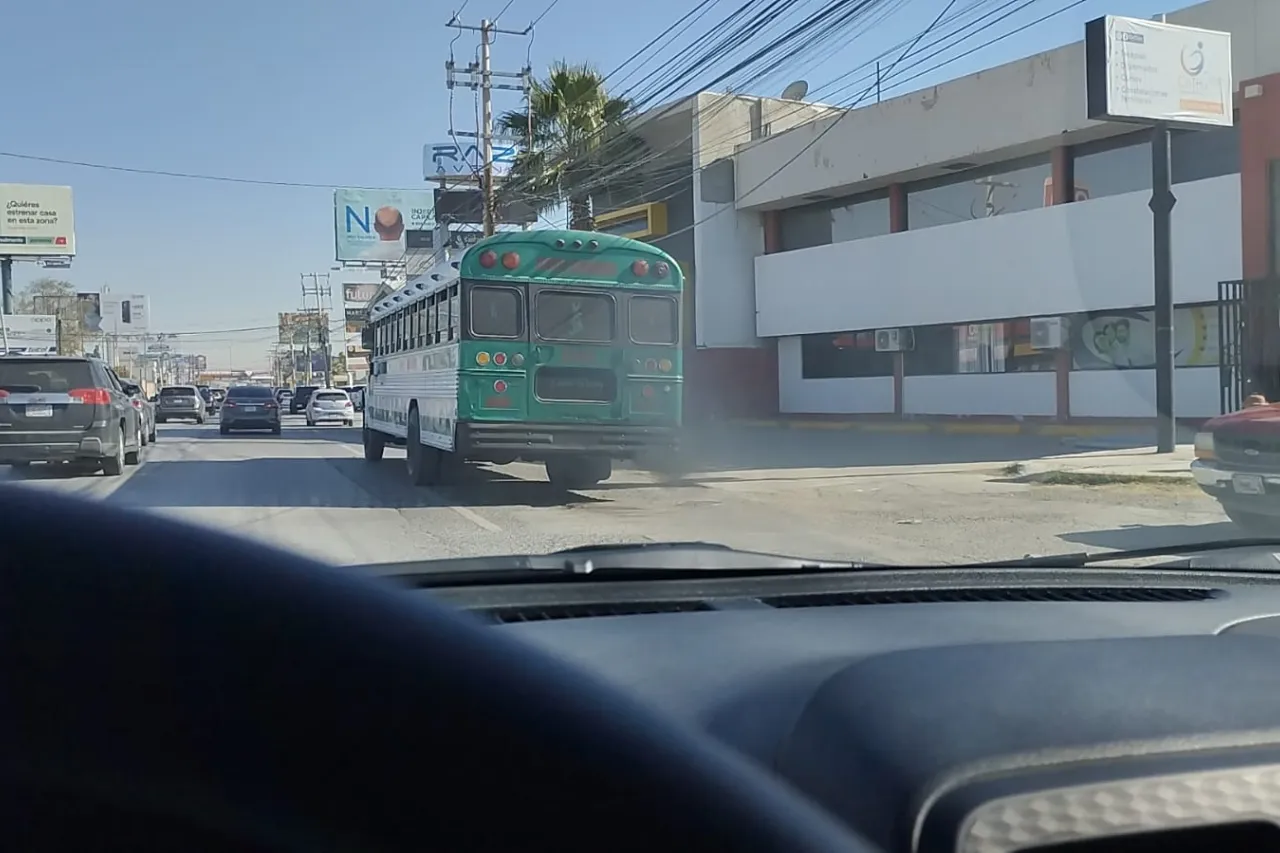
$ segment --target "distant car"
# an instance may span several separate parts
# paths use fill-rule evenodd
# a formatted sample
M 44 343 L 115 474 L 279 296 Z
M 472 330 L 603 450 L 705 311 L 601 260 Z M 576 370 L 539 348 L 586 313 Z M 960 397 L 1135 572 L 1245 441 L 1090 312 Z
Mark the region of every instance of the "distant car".
M 140 385 L 125 380 L 121 380 L 122 389 L 129 397 L 133 406 L 139 413 L 142 420 L 141 427 L 142 431 L 141 444 L 145 445 L 156 441 L 157 437 L 156 433 L 155 410 L 154 405 L 148 398 Z
M 354 426 L 354 406 L 346 392 L 340 389 L 327 388 L 314 391 L 309 397 L 306 407 L 306 421 L 308 426 L 315 426 L 320 423 L 338 421 L 347 426 Z
M 156 423 L 165 423 L 171 420 L 191 420 L 201 425 L 205 422 L 206 408 L 203 398 L 195 385 L 176 385 L 162 388 L 157 397 L 155 415 Z
M 280 407 L 271 388 L 260 386 L 233 386 L 226 394 L 221 407 L 219 432 L 223 435 L 228 435 L 233 431 L 254 429 L 269 430 L 276 435 L 281 435 L 281 422 Z
M 363 412 L 364 408 L 364 402 L 365 386 L 361 385 L 346 386 L 342 390 L 346 391 L 351 398 L 356 412 Z
M 210 386 L 201 385 L 197 386 L 200 396 L 204 403 L 206 415 L 212 415 L 216 413 L 218 408 L 218 404 L 214 397 Z
M 297 386 L 294 390 L 293 395 L 289 403 L 290 410 L 290 414 L 296 414 L 306 410 L 308 399 L 313 392 L 319 389 L 319 386 Z
M 0 464 L 23 468 L 34 462 L 63 462 L 93 465 L 109 476 L 121 476 L 125 466 L 139 464 L 143 437 L 142 417 L 111 368 L 95 357 L 9 356 L 0 360 Z

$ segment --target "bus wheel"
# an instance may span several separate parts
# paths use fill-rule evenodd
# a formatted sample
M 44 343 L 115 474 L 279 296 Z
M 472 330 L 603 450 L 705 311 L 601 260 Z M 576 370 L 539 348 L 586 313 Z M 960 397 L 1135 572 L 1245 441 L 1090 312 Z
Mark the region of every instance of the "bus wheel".
M 610 478 L 612 474 L 612 460 L 606 457 L 553 457 L 545 462 L 548 478 L 554 487 L 567 490 L 586 489 Z
M 436 449 L 423 445 L 420 440 L 420 426 L 417 411 L 410 412 L 406 443 L 406 464 L 411 483 L 416 486 L 428 486 L 433 483 L 440 461 L 440 453 Z
M 381 461 L 384 455 L 385 443 L 383 436 L 365 425 L 362 429 L 363 454 L 366 461 L 373 462 Z

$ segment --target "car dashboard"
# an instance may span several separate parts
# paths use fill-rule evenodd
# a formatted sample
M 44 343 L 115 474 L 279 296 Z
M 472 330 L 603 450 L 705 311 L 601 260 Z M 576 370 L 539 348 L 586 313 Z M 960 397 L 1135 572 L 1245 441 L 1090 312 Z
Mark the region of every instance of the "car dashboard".
M 1280 847 L 1280 575 L 1187 569 L 1125 570 L 1093 569 L 881 570 L 785 577 L 607 581 L 460 587 L 423 591 L 583 669 L 755 760 L 887 851 L 1010 853 L 1017 851 L 1209 850 Z

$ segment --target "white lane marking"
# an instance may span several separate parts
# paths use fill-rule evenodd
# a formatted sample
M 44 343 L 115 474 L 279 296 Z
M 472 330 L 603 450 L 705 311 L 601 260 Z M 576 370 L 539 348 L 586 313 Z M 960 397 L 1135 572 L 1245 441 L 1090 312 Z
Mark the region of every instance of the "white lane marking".
M 432 489 L 426 489 L 430 494 L 439 501 L 441 505 L 453 511 L 465 519 L 490 532 L 501 532 L 502 528 L 498 525 L 466 507 L 449 504 L 445 504 L 437 492 Z M 341 446 L 354 456 L 363 457 L 363 448 L 358 449 L 347 444 L 342 444 Z

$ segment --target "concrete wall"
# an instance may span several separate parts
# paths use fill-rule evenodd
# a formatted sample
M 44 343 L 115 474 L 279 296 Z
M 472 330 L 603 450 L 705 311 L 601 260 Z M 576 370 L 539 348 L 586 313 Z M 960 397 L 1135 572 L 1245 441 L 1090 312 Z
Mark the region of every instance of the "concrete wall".
M 703 201 L 702 171 L 717 161 L 731 156 L 739 144 L 785 130 L 831 111 L 829 107 L 773 99 L 701 93 L 696 98 L 693 117 L 693 148 L 696 168 L 693 177 L 692 203 L 694 268 L 697 280 L 695 291 L 695 334 L 697 347 L 714 348 L 758 347 L 761 343 L 756 335 L 753 258 L 764 251 L 762 227 L 757 213 L 736 211 L 734 204 Z
M 992 319 L 1075 313 L 1089 310 L 1144 307 L 1152 304 L 1151 224 L 1147 192 L 1134 192 L 1071 204 L 755 257 L 757 332 L 763 337 L 942 323 L 969 323 Z M 1217 282 L 1241 276 L 1240 176 L 1231 175 L 1178 185 L 1174 220 L 1174 291 L 1177 304 L 1217 300 Z
M 1129 126 L 1091 122 L 1085 118 L 1084 50 L 1082 41 L 831 118 L 809 122 L 788 132 L 740 147 L 735 157 L 738 209 L 790 207 L 825 197 L 845 195 L 946 173 L 942 166 L 957 161 L 983 165 L 1047 149 L 1057 144 L 1081 142 L 1133 129 Z M 1233 35 L 1233 72 L 1235 81 L 1280 71 L 1280 3 L 1275 0 L 1213 0 L 1168 15 L 1168 22 L 1230 31 Z

